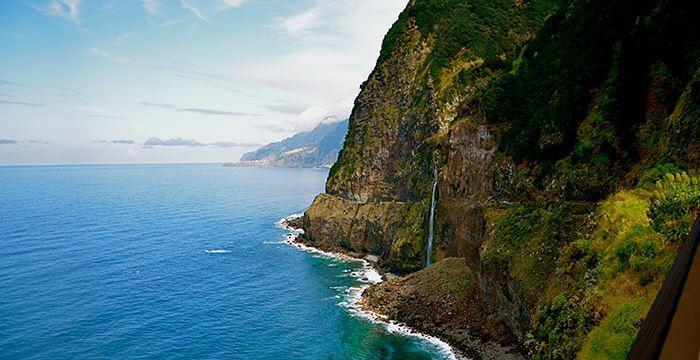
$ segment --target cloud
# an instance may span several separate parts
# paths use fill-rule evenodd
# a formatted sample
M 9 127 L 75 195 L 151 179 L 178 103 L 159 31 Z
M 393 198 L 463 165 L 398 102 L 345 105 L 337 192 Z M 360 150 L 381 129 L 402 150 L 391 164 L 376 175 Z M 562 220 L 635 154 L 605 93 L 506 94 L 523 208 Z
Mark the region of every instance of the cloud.
M 157 0 L 141 0 L 141 4 L 144 10 L 150 14 L 154 14 L 158 12 L 159 6 L 159 4 Z
M 271 26 L 292 45 L 277 56 L 262 58 L 255 63 L 240 66 L 231 73 L 237 83 L 252 88 L 257 87 L 283 93 L 286 98 L 299 103 L 309 102 L 309 106 L 295 114 L 288 108 L 265 106 L 268 110 L 295 115 L 300 114 L 293 118 L 283 118 L 261 126 L 289 131 L 301 131 L 310 129 L 328 116 L 347 118 L 351 110 L 360 85 L 369 76 L 379 54 L 383 37 L 409 0 L 357 0 L 353 1 L 337 0 L 311 0 L 305 8 L 288 16 L 275 19 Z
M 206 144 L 197 141 L 192 139 L 184 139 L 179 137 L 177 138 L 172 138 L 167 140 L 163 140 L 159 138 L 155 137 L 151 137 L 142 144 L 145 146 L 188 146 L 193 147 L 206 146 Z
M 160 23 L 154 24 L 144 29 L 140 29 L 136 31 L 127 32 L 120 35 L 115 38 L 112 43 L 116 47 L 120 46 L 130 38 L 140 33 L 147 32 L 159 29 L 167 28 L 173 26 L 188 23 L 187 21 L 177 20 L 179 21 L 167 21 Z
M 246 0 L 222 0 L 222 6 L 224 9 L 232 7 L 238 7 L 242 5 L 242 3 Z
M 23 86 L 20 84 L 15 82 L 4 80 L 0 80 L 0 87 L 18 87 Z
M 163 140 L 157 137 L 151 137 L 142 144 L 144 147 L 163 146 L 176 146 L 199 147 L 204 147 L 208 146 L 224 148 L 239 147 L 258 147 L 262 145 L 256 143 L 245 143 L 224 141 L 208 143 L 203 143 L 193 139 L 173 138 L 167 140 Z
M 274 132 L 285 133 L 296 133 L 309 130 L 322 122 L 337 121 L 344 119 L 348 117 L 354 103 L 354 98 L 350 97 L 335 103 L 330 103 L 326 105 L 313 105 L 308 107 L 293 118 L 283 119 L 279 119 L 256 127 Z
M 34 140 L 28 140 L 20 141 L 12 139 L 1 139 L 0 137 L 0 145 L 7 144 L 18 144 L 22 143 L 31 144 L 49 144 L 52 142 L 43 140 L 38 140 L 32 139 Z
M 29 102 L 15 101 L 4 100 L 0 100 L 0 106 L 1 104 L 14 105 L 32 107 L 43 107 L 46 105 L 45 104 Z
M 79 105 L 74 108 L 85 113 L 82 115 L 88 117 L 101 118 L 128 119 L 128 117 L 112 113 L 108 110 L 103 109 L 98 107 L 86 105 Z
M 46 5 L 42 7 L 37 7 L 38 10 L 47 15 L 64 19 L 76 24 L 79 22 L 80 12 L 80 8 L 81 0 L 53 0 Z
M 187 112 L 200 114 L 205 115 L 228 116 L 238 116 L 251 117 L 260 116 L 260 114 L 241 112 L 228 111 L 212 109 L 202 108 L 184 108 L 169 104 L 162 103 L 146 102 L 141 102 L 140 105 L 148 107 L 156 107 L 160 108 L 167 109 L 179 112 Z
M 262 144 L 250 142 L 252 143 L 227 142 L 223 141 L 225 142 L 217 142 L 211 143 L 208 145 L 212 146 L 224 148 L 237 147 L 260 147 L 261 145 Z
M 113 55 L 105 51 L 101 50 L 97 48 L 91 48 L 90 51 L 92 54 L 98 57 L 103 58 L 115 63 L 123 63 L 121 64 L 131 63 L 131 61 L 127 59 Z
M 294 37 L 300 37 L 314 35 L 313 30 L 322 26 L 321 17 L 321 7 L 314 7 L 303 12 L 284 18 L 279 19 L 279 25 L 285 32 Z
M 278 104 L 274 104 L 264 105 L 263 107 L 271 111 L 286 114 L 298 115 L 308 108 L 306 106 L 301 104 L 283 103 Z
M 209 22 L 209 20 L 205 17 L 200 9 L 192 5 L 192 4 L 185 0 L 181 0 L 181 6 L 185 9 L 191 11 L 196 17 L 205 22 Z
M 96 140 L 92 142 L 97 143 L 103 143 L 122 144 L 135 144 L 137 143 L 133 140 L 127 139 L 118 139 L 109 141 L 104 139 L 102 140 Z
M 197 71 L 175 67 L 163 67 L 163 68 L 173 72 L 172 75 L 183 79 L 198 82 L 212 84 L 233 93 L 240 94 L 250 97 L 257 97 L 257 95 L 245 90 L 240 89 L 235 87 L 238 85 L 232 77 L 220 74 Z

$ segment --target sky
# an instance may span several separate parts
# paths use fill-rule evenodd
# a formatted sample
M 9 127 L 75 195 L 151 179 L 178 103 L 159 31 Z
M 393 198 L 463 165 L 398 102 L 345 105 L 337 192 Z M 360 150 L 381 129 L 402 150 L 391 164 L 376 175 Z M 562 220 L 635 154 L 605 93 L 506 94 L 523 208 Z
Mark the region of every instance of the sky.
M 360 85 L 368 76 L 376 62 L 384 35 L 409 0 L 0 0 L 0 165 L 43 164 L 176 163 L 237 161 L 243 153 L 311 128 L 323 121 L 337 121 L 348 117 Z

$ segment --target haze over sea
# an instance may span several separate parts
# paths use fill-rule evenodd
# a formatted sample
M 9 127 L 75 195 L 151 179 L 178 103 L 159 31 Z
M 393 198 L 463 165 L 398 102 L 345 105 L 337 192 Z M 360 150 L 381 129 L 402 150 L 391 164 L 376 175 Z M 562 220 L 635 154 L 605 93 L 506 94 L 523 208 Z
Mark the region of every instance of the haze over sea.
M 326 170 L 291 169 L 224 168 L 219 165 L 98 165 L 88 166 L 0 167 L 0 354 L 2 358 L 169 358 L 286 359 L 413 359 L 442 358 L 435 345 L 412 337 L 388 333 L 384 327 L 350 314 L 342 304 L 348 298 L 347 289 L 360 283 L 350 275 L 359 265 L 304 252 L 282 243 L 285 231 L 274 225 L 282 217 L 303 211 L 316 194 L 323 191 Z

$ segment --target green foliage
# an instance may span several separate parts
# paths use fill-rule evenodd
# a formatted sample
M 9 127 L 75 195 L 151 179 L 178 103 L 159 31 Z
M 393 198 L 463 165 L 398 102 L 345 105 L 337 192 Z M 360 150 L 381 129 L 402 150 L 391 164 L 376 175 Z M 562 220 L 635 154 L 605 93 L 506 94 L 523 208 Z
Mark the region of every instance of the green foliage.
M 483 99 L 488 118 L 493 122 L 508 122 L 508 128 L 500 139 L 500 147 L 516 159 L 524 158 L 550 160 L 559 158 L 571 149 L 578 125 L 583 119 L 591 99 L 591 88 L 605 80 L 612 61 L 613 46 L 622 30 L 635 20 L 629 15 L 631 3 L 621 1 L 601 2 L 581 1 L 549 18 L 543 28 L 524 50 L 519 71 L 503 75 L 498 81 L 493 82 Z
M 632 346 L 643 317 L 646 313 L 647 307 L 644 306 L 644 299 L 637 298 L 626 302 L 614 309 L 612 313 L 597 327 L 590 333 L 590 340 L 584 347 L 579 355 L 580 359 L 627 359 L 627 353 Z
M 670 237 L 676 232 L 687 233 L 691 224 L 676 221 L 668 224 L 671 228 L 667 231 L 657 230 L 654 224 L 655 208 L 666 202 L 663 209 L 673 208 L 674 219 L 688 219 L 697 211 L 697 189 L 700 179 L 680 173 L 663 175 L 653 193 L 645 188 L 620 192 L 599 203 L 590 227 L 580 224 L 565 232 L 576 240 L 567 243 L 550 236 L 550 242 L 564 244 L 555 266 L 547 271 L 554 276 L 540 278 L 545 286 L 538 292 L 539 300 L 525 345 L 534 359 L 568 359 L 576 357 L 587 359 L 624 358 L 636 335 L 642 318 L 648 310 L 665 276 L 673 263 L 678 246 Z M 499 217 L 492 240 L 522 249 L 531 249 L 528 243 L 537 243 L 537 227 L 530 226 L 541 210 L 517 206 Z M 527 282 L 521 283 L 523 276 L 516 267 L 534 260 L 536 252 L 510 250 L 504 258 L 511 260 L 510 275 L 527 289 Z M 658 172 L 672 167 L 660 166 L 646 173 L 648 179 L 658 178 Z M 486 250 L 488 254 L 493 245 L 489 243 Z M 522 235 L 526 240 L 512 239 Z M 577 217 L 577 222 L 584 223 L 581 217 Z M 693 207 L 679 205 L 693 203 Z M 503 221 L 512 223 L 506 226 Z
M 476 57 L 488 59 L 488 63 L 498 67 L 504 67 L 503 63 L 497 60 L 500 55 L 515 52 L 516 43 L 513 34 L 524 33 L 541 24 L 545 17 L 554 11 L 559 4 L 560 0 L 531 0 L 522 5 L 516 5 L 510 0 L 474 0 L 467 2 L 460 0 L 419 0 L 408 6 L 401 14 L 384 39 L 378 63 L 384 62 L 404 40 L 404 35 L 408 28 L 409 20 L 414 22 L 424 38 L 433 37 L 437 40 L 428 60 L 428 71 L 437 84 L 440 80 L 441 70 L 448 67 L 462 49 L 466 49 Z
M 620 179 L 641 156 L 652 160 L 647 163 L 672 161 L 682 166 L 696 166 L 700 152 L 694 150 L 698 131 L 698 96 L 693 97 L 689 88 L 680 100 L 679 84 L 689 83 L 700 60 L 700 43 L 691 39 L 700 36 L 699 26 L 684 14 L 692 12 L 691 4 L 682 1 L 658 2 L 644 2 L 583 0 L 572 2 L 547 20 L 544 26 L 522 50 L 513 62 L 511 71 L 500 73 L 478 98 L 488 120 L 496 128 L 499 150 L 517 162 L 525 163 L 545 181 L 534 184 L 543 190 L 555 183 L 557 192 L 567 199 L 594 200 L 603 198 L 616 189 Z M 683 105 L 670 116 L 671 125 L 662 123 L 681 99 Z
M 654 201 L 651 209 L 652 227 L 657 231 L 664 235 L 672 242 L 678 242 L 684 240 L 688 235 L 691 227 L 700 210 L 700 178 L 697 176 L 690 176 L 685 172 L 673 174 L 671 173 L 666 174 L 662 180 L 657 180 L 653 194 Z
M 397 221 L 396 227 L 395 240 L 391 246 L 391 252 L 395 258 L 392 264 L 392 271 L 398 274 L 404 274 L 420 269 L 423 263 L 425 248 L 425 241 L 427 234 L 427 216 L 430 204 L 428 199 L 424 199 L 423 201 L 414 203 L 410 205 Z
M 615 271 L 619 272 L 627 270 L 632 270 L 636 276 L 640 286 L 645 286 L 660 278 L 668 270 L 661 256 L 663 250 L 661 246 L 663 242 L 663 238 L 650 227 L 637 225 L 631 228 L 624 236 L 623 242 L 613 249 L 617 262 Z
M 541 298 L 541 293 L 549 284 L 558 259 L 567 243 L 573 239 L 577 229 L 585 224 L 585 217 L 592 209 L 588 203 L 558 202 L 543 206 L 535 202 L 528 202 L 506 210 L 497 217 L 495 225 L 491 233 L 491 240 L 482 254 L 482 262 L 499 262 L 508 264 L 513 276 L 522 288 L 526 299 L 529 303 L 534 304 Z
M 683 171 L 672 163 L 662 163 L 656 165 L 649 169 L 645 171 L 641 177 L 638 182 L 638 187 L 651 187 L 655 185 L 657 181 L 662 180 L 666 174 L 672 174 L 674 175 Z
M 535 359 L 572 359 L 579 350 L 590 326 L 591 319 L 587 316 L 582 298 L 578 295 L 564 291 L 540 307 L 535 317 L 533 325 L 533 332 L 529 334 L 526 344 L 532 351 Z

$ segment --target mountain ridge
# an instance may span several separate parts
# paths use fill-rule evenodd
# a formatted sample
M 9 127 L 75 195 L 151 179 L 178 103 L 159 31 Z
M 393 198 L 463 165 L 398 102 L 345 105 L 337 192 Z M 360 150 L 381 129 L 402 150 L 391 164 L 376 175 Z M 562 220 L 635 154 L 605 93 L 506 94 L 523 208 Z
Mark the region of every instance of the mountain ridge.
M 330 168 L 336 160 L 346 134 L 348 126 L 348 119 L 335 122 L 322 122 L 310 131 L 299 133 L 280 141 L 271 143 L 251 152 L 245 153 L 238 162 L 223 164 L 228 167 L 243 167 L 247 166 L 268 167 L 309 167 Z

